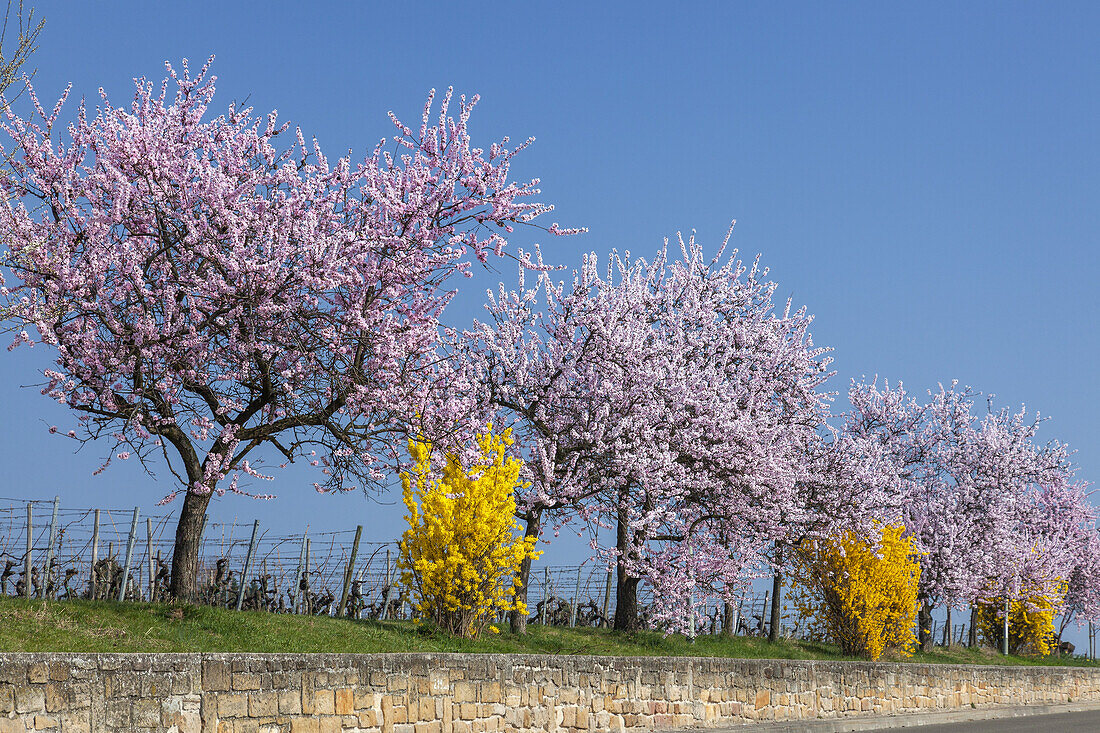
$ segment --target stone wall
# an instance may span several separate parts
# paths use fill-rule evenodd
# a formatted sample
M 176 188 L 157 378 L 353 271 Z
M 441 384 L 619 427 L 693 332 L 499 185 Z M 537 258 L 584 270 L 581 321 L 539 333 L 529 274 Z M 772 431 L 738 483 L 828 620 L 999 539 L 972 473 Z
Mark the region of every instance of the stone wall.
M 1100 669 L 1063 667 L 999 667 L 690 658 L 625 658 L 513 655 L 400 654 L 352 655 L 178 654 L 7 654 L 0 658 L 0 733 L 40 730 L 70 733 L 97 731 L 139 731 L 233 733 L 372 731 L 388 733 L 478 733 L 485 731 L 595 731 L 710 726 L 748 721 L 943 710 L 958 708 L 1100 700 Z

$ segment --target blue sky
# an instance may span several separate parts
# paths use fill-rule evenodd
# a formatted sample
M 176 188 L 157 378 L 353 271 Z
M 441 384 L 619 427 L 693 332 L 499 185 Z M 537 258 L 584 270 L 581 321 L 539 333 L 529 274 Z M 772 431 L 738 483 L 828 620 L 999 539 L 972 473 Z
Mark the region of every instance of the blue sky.
M 1100 478 L 1097 305 L 1100 169 L 1100 5 L 989 3 L 634 3 L 475 4 L 39 2 L 47 22 L 35 60 L 40 96 L 52 100 L 68 82 L 92 102 L 103 85 L 117 104 L 128 100 L 132 76 L 162 77 L 164 61 L 216 55 L 220 108 L 246 96 L 262 112 L 274 107 L 335 154 L 351 148 L 360 154 L 391 131 L 386 111 L 414 120 L 431 87 L 483 95 L 472 122 L 475 138 L 486 144 L 505 134 L 538 140 L 514 165 L 517 177 L 538 176 L 561 224 L 590 228 L 586 236 L 544 241 L 547 259 L 572 266 L 585 250 L 651 253 L 665 236 L 694 229 L 713 247 L 736 217 L 735 243 L 748 257 L 760 252 L 783 293 L 816 313 L 815 340 L 836 350 L 834 389 L 844 391 L 850 378 L 878 374 L 921 390 L 952 378 L 1053 417 L 1042 432 L 1076 446 L 1083 478 Z M 93 477 L 104 449 L 71 453 L 71 444 L 47 434 L 48 425 L 70 426 L 73 420 L 27 385 L 46 361 L 43 348 L 0 355 L 0 496 L 61 498 L 66 506 L 151 506 L 168 491 L 127 464 Z M 317 497 L 307 471 L 278 474 L 273 503 L 230 497 L 214 503 L 215 518 L 253 518 L 282 531 L 299 531 L 305 523 L 341 530 L 363 522 L 367 539 L 389 539 L 399 531 L 399 510 L 363 496 Z M 515 279 L 511 266 L 468 282 L 447 319 L 464 326 L 476 315 L 487 285 Z M 583 549 L 566 545 L 547 554 L 551 562 L 576 562 Z

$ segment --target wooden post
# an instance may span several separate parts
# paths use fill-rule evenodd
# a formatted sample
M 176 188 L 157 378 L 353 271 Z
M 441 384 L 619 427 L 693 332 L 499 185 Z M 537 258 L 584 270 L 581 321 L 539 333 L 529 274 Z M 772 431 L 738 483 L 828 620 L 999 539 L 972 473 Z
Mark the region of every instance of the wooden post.
M 26 549 L 24 561 L 24 599 L 31 599 L 31 582 L 32 560 L 33 541 L 32 520 L 32 511 L 33 503 L 28 501 L 27 508 Z
M 149 598 L 150 603 L 155 602 L 155 579 L 156 575 L 154 567 L 154 560 L 152 550 L 152 529 L 151 518 L 147 516 L 147 558 L 148 576 Z
M 52 598 L 51 594 L 55 592 L 51 587 L 51 581 L 53 574 L 52 569 L 55 552 L 56 532 L 57 519 L 59 506 L 59 497 L 55 495 L 49 533 L 49 537 L 44 571 L 42 580 L 43 594 L 43 598 Z
M 94 600 L 97 592 L 96 581 L 96 565 L 98 561 L 98 548 L 100 525 L 100 509 L 94 509 L 94 519 L 91 552 L 91 568 L 89 584 L 90 584 L 90 598 Z
M 306 539 L 308 536 L 308 524 L 305 535 L 304 533 L 300 549 L 300 553 L 295 575 L 292 584 L 293 613 L 298 615 L 300 608 L 300 603 L 301 599 L 300 586 L 302 577 L 303 565 L 305 557 Z
M 346 570 L 341 597 L 337 612 L 337 618 L 343 617 L 352 579 L 359 545 L 362 532 L 362 525 L 358 525 L 356 531 L 350 556 Z
M 608 617 L 613 579 L 613 570 L 609 569 L 606 576 L 605 593 L 602 608 L 603 623 L 605 627 L 610 627 L 610 621 Z
M 124 567 L 119 591 L 117 599 L 120 602 L 124 600 L 128 582 L 133 550 L 135 545 L 137 526 L 139 515 L 139 508 L 135 507 L 134 509 L 125 558 Z
M 196 571 L 201 567 L 203 552 L 203 544 L 205 537 L 205 531 L 208 521 L 208 514 L 204 513 L 198 539 L 198 556 L 197 560 Z M 197 602 L 199 590 L 196 587 L 196 595 L 192 597 L 191 602 Z M 207 572 L 212 578 L 214 571 L 212 570 Z M 216 607 L 216 600 L 214 603 Z
M 307 537 L 305 541 L 306 548 L 305 553 L 305 562 L 303 574 L 305 581 L 303 591 L 303 603 L 306 615 L 312 615 L 312 611 L 309 593 L 309 571 L 311 552 L 311 540 Z
M 542 593 L 542 603 L 539 618 L 539 623 L 544 626 L 546 625 L 546 619 L 549 595 L 549 577 L 548 566 L 544 566 L 544 573 Z
M 386 587 L 380 619 L 384 620 L 387 616 L 389 606 L 391 601 L 393 581 L 393 572 L 391 568 L 390 548 L 387 548 L 386 555 Z
M 235 610 L 240 611 L 242 607 L 245 590 L 245 584 L 248 580 L 254 555 L 259 522 L 257 518 L 254 523 L 248 550 L 242 576 L 239 582 L 238 596 Z
M 574 595 L 573 600 L 570 626 L 575 627 L 577 622 L 579 599 L 579 595 L 582 569 L 578 568 Z

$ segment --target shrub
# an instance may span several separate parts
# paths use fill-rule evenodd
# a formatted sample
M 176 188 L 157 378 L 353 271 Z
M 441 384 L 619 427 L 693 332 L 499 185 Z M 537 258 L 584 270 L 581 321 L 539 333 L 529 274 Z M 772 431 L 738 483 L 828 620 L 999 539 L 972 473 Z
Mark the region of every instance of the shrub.
M 479 460 L 467 469 L 456 455 L 447 453 L 441 473 L 434 475 L 431 463 L 431 444 L 421 440 L 409 440 L 409 451 L 414 463 L 413 469 L 401 477 L 409 527 L 401 539 L 399 566 L 404 597 L 411 602 L 418 617 L 430 620 L 440 628 L 460 637 L 477 637 L 497 613 L 515 610 L 526 614 L 526 607 L 515 598 L 518 569 L 525 558 L 535 558 L 542 553 L 532 550 L 536 539 L 517 537 L 515 492 L 523 462 L 505 455 L 512 442 L 510 430 L 494 436 L 490 430 L 477 437 Z
M 1049 655 L 1058 642 L 1054 626 L 1054 616 L 1065 590 L 1064 584 L 1060 584 L 1056 589 L 1046 592 L 1033 592 L 1028 597 L 1009 602 L 1009 650 L 1011 654 Z M 984 641 L 999 650 L 1003 648 L 1004 634 L 1004 599 L 991 599 L 977 604 L 977 615 L 978 627 Z
M 845 653 L 875 660 L 888 648 L 908 657 L 916 646 L 914 631 L 917 606 L 917 591 L 920 569 L 912 538 L 904 537 L 904 526 L 884 526 L 878 540 L 870 541 L 849 530 L 836 539 L 806 540 L 798 547 L 791 600 L 800 623 L 812 637 L 837 643 Z

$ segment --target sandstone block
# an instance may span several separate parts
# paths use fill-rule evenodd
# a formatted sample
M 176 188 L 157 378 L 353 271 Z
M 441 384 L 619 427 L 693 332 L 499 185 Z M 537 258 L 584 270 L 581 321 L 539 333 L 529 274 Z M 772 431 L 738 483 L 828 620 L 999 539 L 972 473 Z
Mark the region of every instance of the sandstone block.
M 230 667 L 226 662 L 211 661 L 203 662 L 202 669 L 202 689 L 206 691 L 220 692 L 221 691 L 228 691 L 231 687 L 231 674 Z
M 342 688 L 334 691 L 334 707 L 336 715 L 346 715 L 351 714 L 355 711 L 354 696 L 352 688 Z
M 320 733 L 320 727 L 318 718 L 309 717 L 311 718 L 295 718 L 290 721 L 290 729 L 291 733 Z
M 319 715 L 330 715 L 334 714 L 335 708 L 335 698 L 333 690 L 315 690 L 313 697 L 313 712 Z
M 159 728 L 161 721 L 161 709 L 159 701 L 154 699 L 139 699 L 134 701 L 131 710 L 132 724 L 135 727 L 146 728 Z
M 30 713 L 45 712 L 45 688 L 41 686 L 19 685 L 14 687 L 15 711 L 19 713 Z
M 248 673 L 232 673 L 232 689 L 236 691 L 249 691 L 261 689 L 261 679 L 260 675 Z
M 220 718 L 229 718 L 246 717 L 248 714 L 248 698 L 245 694 L 229 693 L 224 693 L 217 696 L 217 713 Z
M 342 718 L 338 716 L 325 716 L 320 718 L 319 719 L 319 733 L 341 733 L 342 729 Z
M 264 717 L 272 717 L 278 714 L 279 708 L 277 694 L 273 691 L 269 692 L 259 692 L 248 695 L 248 712 L 251 717 L 263 718 Z
M 278 712 L 282 714 L 300 714 L 302 710 L 300 693 L 293 690 L 281 690 L 277 693 L 278 707 Z

